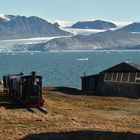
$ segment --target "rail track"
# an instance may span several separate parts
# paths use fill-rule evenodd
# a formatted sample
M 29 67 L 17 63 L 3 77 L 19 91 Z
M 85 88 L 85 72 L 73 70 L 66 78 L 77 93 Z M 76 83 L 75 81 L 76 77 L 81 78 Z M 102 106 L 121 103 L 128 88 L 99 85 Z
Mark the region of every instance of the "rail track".
M 39 107 L 35 108 L 32 108 L 26 107 L 26 110 L 31 113 L 40 114 L 48 114 L 48 112 L 46 108 Z

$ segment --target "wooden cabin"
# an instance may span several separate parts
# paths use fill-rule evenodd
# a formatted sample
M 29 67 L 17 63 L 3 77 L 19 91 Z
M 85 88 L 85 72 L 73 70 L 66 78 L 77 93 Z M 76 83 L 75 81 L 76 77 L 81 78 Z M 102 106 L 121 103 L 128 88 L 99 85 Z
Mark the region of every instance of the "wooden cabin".
M 130 62 L 126 61 L 105 70 L 96 75 L 92 75 L 81 77 L 82 85 L 82 91 L 89 94 L 101 96 L 116 96 L 134 98 L 140 98 L 140 65 Z

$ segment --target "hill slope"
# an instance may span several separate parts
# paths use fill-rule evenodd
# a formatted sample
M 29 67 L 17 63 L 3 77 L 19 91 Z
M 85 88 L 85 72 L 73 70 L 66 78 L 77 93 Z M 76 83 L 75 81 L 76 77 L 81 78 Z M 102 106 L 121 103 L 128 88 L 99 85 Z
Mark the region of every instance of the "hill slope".
M 132 32 L 140 32 L 140 23 L 136 22 L 133 23 L 128 25 L 120 29 L 121 30 Z
M 32 16 L 31 17 L 19 16 L 5 15 L 5 16 L 3 19 L 1 16 L 0 21 L 0 39 L 15 39 L 24 38 L 41 37 L 59 36 L 63 36 L 71 34 L 67 32 L 62 30 L 57 26 L 48 22 L 45 20 L 38 17 Z
M 36 44 L 29 47 L 30 50 L 38 50 L 45 51 L 60 50 L 58 51 L 65 50 L 85 50 L 104 49 L 131 49 L 140 48 L 140 34 L 133 34 L 133 33 L 120 30 L 115 30 L 117 31 L 108 31 L 94 34 L 90 35 L 78 35 L 70 37 L 65 37 L 61 38 L 53 39 L 45 43 L 40 44 Z
M 97 29 L 104 30 L 112 28 L 116 28 L 118 26 L 114 24 L 115 23 L 100 20 L 96 20 L 94 21 L 88 21 L 78 22 L 72 25 L 71 28 L 75 28 L 86 29 Z

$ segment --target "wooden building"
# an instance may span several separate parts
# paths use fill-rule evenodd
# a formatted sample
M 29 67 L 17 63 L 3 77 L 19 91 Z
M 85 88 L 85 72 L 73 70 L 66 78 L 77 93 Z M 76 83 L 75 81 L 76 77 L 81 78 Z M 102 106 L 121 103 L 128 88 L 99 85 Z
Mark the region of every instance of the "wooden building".
M 82 91 L 85 93 L 89 93 L 94 95 L 103 96 L 117 96 L 133 98 L 140 98 L 140 65 L 130 62 L 126 61 L 128 62 L 123 62 L 119 64 L 105 70 L 99 73 L 99 74 L 87 76 L 81 77 L 82 85 Z

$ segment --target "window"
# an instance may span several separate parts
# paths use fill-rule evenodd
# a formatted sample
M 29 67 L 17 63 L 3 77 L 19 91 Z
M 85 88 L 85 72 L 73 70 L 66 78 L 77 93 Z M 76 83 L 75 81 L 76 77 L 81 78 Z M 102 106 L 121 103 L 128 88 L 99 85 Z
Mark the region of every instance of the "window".
M 137 72 L 137 77 L 139 77 L 140 79 L 140 72 Z
M 136 83 L 140 83 L 140 72 L 137 72 L 136 79 Z
M 137 78 L 136 83 L 140 83 L 140 79 L 138 79 Z
M 103 80 L 111 81 L 112 75 L 112 73 L 106 73 L 105 75 L 105 79 Z
M 105 72 L 104 81 L 111 82 L 118 82 L 127 83 L 125 82 L 130 83 L 140 83 L 140 72 L 118 72 L 110 73 L 112 72 L 107 72 L 106 74 Z
M 121 81 L 122 79 L 122 74 L 124 73 L 118 73 L 117 80 L 117 81 Z
M 112 80 L 112 81 L 116 81 L 117 73 L 113 73 Z
M 129 77 L 129 73 L 123 73 L 122 80 L 123 82 L 127 82 Z
M 129 82 L 135 82 L 135 79 L 136 73 L 133 72 L 132 74 L 132 72 L 130 73 Z

